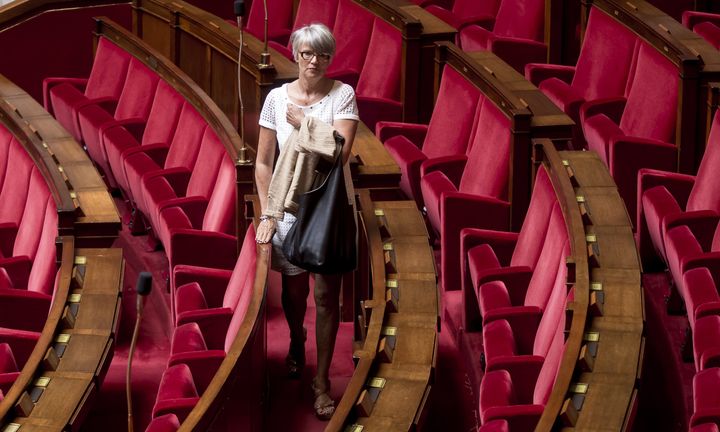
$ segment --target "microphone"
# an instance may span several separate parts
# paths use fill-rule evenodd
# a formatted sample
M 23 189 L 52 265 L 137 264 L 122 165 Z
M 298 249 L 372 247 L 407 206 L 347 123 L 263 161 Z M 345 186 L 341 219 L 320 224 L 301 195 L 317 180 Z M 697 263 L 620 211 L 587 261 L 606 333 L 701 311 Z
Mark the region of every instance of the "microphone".
M 126 390 L 128 421 L 128 432 L 133 432 L 133 420 L 131 390 L 131 377 L 132 361 L 139 333 L 140 324 L 142 319 L 144 304 L 145 299 L 152 289 L 152 276 L 150 272 L 140 272 L 136 284 L 136 320 L 129 351 L 126 372 Z
M 244 1 L 242 0 L 235 0 L 233 5 L 234 9 L 234 14 L 238 17 L 243 17 L 245 12 L 244 7 Z
M 252 161 L 247 158 L 247 149 L 245 145 L 246 137 L 244 133 L 244 108 L 241 91 L 242 91 L 241 77 L 242 73 L 242 51 L 244 43 L 243 38 L 243 30 L 242 21 L 244 13 L 244 0 L 234 0 L 234 12 L 236 16 L 239 32 L 239 46 L 237 64 L 237 81 L 239 105 L 240 114 L 239 123 L 239 131 L 242 141 L 242 145 L 238 152 L 238 158 L 237 163 L 243 165 L 249 165 Z

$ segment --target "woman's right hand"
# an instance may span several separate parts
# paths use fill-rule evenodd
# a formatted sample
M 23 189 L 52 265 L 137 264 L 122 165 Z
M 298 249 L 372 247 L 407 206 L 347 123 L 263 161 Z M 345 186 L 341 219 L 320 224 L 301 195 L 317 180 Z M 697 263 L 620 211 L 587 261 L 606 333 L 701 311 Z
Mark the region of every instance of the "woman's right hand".
M 256 243 L 264 244 L 270 242 L 275 232 L 276 228 L 276 222 L 275 218 L 270 217 L 261 221 L 257 229 L 256 236 Z

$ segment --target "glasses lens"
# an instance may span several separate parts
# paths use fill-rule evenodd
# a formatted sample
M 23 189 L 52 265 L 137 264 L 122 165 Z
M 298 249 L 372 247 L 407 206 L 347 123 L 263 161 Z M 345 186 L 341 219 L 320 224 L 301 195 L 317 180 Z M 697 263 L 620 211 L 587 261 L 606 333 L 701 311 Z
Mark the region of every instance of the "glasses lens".
M 316 54 L 315 52 L 309 51 L 301 51 L 300 54 L 301 58 L 306 61 L 311 61 L 313 57 L 316 57 L 319 62 L 325 62 L 329 61 L 331 55 L 327 54 Z

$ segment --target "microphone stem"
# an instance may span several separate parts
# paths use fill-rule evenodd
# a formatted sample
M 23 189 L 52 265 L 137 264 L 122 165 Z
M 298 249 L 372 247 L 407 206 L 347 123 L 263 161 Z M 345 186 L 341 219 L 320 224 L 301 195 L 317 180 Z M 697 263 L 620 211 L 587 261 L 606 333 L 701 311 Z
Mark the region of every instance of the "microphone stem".
M 128 432 L 134 432 L 133 421 L 132 403 L 131 382 L 132 361 L 139 333 L 140 325 L 143 313 L 143 299 L 138 295 L 137 314 L 136 321 L 132 336 L 128 357 L 128 361 L 126 369 L 126 393 L 127 401 L 128 423 Z
M 241 82 L 242 68 L 242 51 L 244 42 L 243 39 L 242 20 L 242 16 L 237 16 L 237 20 L 240 37 L 238 56 L 237 77 L 238 94 L 240 115 L 239 122 L 239 131 L 242 141 L 241 147 L 239 150 L 238 159 L 238 163 L 245 164 L 249 163 L 247 155 L 247 150 L 245 146 L 246 137 L 244 131 L 244 108 L 242 96 Z

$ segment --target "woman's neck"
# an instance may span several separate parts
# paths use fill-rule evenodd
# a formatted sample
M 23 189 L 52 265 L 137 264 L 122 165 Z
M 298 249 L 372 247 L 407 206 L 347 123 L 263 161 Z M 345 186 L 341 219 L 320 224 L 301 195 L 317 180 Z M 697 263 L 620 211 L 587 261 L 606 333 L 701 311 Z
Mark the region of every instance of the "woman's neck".
M 294 88 L 295 97 L 305 102 L 312 102 L 320 96 L 324 96 L 329 91 L 328 86 L 329 81 L 326 77 L 321 77 L 315 80 L 310 80 L 300 76 L 296 82 L 295 90 Z

